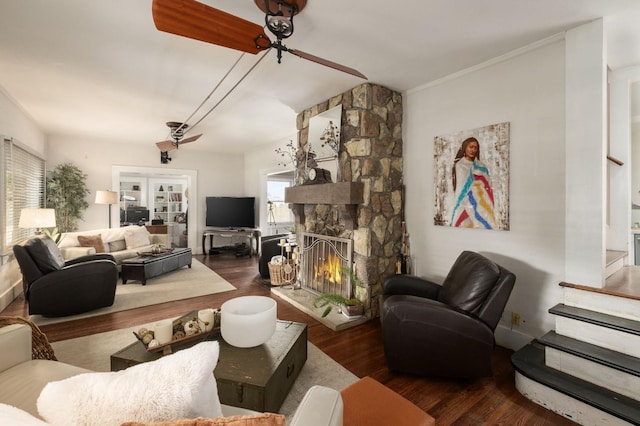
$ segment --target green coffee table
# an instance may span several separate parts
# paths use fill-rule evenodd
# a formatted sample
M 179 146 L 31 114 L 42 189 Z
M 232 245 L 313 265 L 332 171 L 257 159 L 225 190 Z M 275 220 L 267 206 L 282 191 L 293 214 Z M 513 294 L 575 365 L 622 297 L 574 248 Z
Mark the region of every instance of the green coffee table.
M 276 326 L 276 331 L 269 341 L 262 345 L 252 348 L 236 348 L 225 342 L 219 334 L 209 334 L 206 339 L 220 341 L 220 357 L 214 373 L 217 382 L 220 401 L 224 404 L 259 411 L 278 412 L 284 400 L 291 389 L 307 358 L 307 324 L 278 320 Z M 117 371 L 138 364 L 158 359 L 163 356 L 161 352 L 148 352 L 141 342 L 136 341 L 111 355 L 111 371 Z M 173 352 L 192 346 L 205 338 L 194 340 L 173 348 Z

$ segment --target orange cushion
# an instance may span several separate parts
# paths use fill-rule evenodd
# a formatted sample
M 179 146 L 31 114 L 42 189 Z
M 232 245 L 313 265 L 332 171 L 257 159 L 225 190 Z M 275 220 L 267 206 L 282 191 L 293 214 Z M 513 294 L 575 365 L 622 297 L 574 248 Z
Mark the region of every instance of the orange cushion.
M 104 253 L 105 251 L 104 244 L 101 238 L 101 234 L 96 235 L 87 235 L 85 236 L 81 235 L 77 236 L 78 241 L 81 247 L 94 247 L 97 253 Z
M 343 422 L 344 426 L 391 425 L 398 426 L 435 426 L 435 419 L 408 400 L 385 386 L 369 377 L 365 377 L 340 391 L 344 403 Z

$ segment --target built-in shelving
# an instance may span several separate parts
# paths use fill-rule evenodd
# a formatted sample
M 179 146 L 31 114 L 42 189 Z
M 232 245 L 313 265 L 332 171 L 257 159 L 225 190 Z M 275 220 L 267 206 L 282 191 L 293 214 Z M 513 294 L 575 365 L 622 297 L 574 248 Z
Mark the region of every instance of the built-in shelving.
M 184 188 L 182 184 L 170 183 L 164 183 L 160 182 L 153 185 L 153 198 L 152 202 L 153 208 L 152 217 L 155 219 L 161 219 L 167 223 L 184 221 L 186 208 L 186 203 L 184 197 Z

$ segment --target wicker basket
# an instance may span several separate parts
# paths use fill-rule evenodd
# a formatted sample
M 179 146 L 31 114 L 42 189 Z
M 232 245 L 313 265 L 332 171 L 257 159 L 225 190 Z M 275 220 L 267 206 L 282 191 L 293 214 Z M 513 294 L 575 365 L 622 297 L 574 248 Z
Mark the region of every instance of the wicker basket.
M 10 316 L 0 316 L 0 328 L 8 325 L 17 324 L 29 325 L 32 330 L 32 359 L 44 359 L 57 361 L 53 349 L 45 335 L 36 324 L 22 317 Z
M 292 284 L 296 278 L 296 268 L 294 262 L 290 258 L 286 263 L 282 264 L 272 264 L 270 261 L 268 264 L 269 271 L 271 284 L 275 286 L 279 286 L 288 284 Z

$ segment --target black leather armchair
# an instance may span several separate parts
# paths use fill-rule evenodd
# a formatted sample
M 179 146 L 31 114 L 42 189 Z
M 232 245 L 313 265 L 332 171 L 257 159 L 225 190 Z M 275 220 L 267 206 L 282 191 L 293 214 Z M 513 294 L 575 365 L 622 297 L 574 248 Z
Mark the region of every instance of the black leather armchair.
M 268 263 L 270 262 L 272 257 L 281 254 L 281 247 L 277 244 L 279 244 L 280 239 L 286 239 L 288 234 L 279 234 L 277 235 L 266 236 L 261 238 L 261 242 L 259 262 L 259 272 L 261 277 L 265 279 L 269 279 L 270 275 L 268 267 Z
M 515 275 L 497 264 L 477 253 L 464 251 L 457 259 L 442 285 L 413 276 L 403 275 L 392 276 L 384 283 L 381 307 L 381 315 L 384 349 L 389 370 L 425 376 L 472 378 L 492 375 L 492 355 L 494 347 L 494 331 L 500 319 L 515 282 Z
M 65 262 L 58 248 L 49 237 L 29 239 L 24 245 L 14 245 L 13 251 L 23 276 L 23 286 L 25 299 L 28 303 L 29 314 L 39 314 L 50 317 L 73 315 L 112 305 L 114 301 L 118 275 L 116 263 L 112 255 L 103 253 L 80 257 Z

